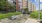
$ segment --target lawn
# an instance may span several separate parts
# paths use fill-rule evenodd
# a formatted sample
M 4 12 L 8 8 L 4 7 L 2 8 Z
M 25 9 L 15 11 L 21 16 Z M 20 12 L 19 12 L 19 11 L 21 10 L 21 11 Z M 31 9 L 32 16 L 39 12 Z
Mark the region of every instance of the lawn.
M 0 13 L 0 19 L 8 18 L 9 17 L 13 15 L 18 15 L 22 13 L 20 12 L 10 12 L 8 13 L 3 13 L 5 14 Z

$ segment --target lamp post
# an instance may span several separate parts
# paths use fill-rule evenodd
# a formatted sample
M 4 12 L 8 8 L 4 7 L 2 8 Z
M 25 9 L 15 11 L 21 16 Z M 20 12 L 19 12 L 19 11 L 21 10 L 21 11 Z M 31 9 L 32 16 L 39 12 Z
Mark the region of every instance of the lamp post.
M 38 1 L 39 5 L 38 17 L 38 21 L 40 22 L 40 0 Z

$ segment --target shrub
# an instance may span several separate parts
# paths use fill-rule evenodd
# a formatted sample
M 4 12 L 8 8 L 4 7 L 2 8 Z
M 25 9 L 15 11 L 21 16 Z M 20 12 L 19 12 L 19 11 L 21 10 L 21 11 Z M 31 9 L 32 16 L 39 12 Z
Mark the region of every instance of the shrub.
M 41 11 L 40 18 L 41 20 L 42 18 L 42 13 Z
M 28 8 L 24 8 L 24 10 L 27 14 L 28 12 Z
M 38 12 L 32 12 L 30 15 L 30 17 L 34 18 L 38 18 Z M 40 12 L 40 19 L 42 19 L 42 12 Z
M 28 11 L 28 8 L 24 8 L 25 11 Z
M 36 12 L 34 12 L 30 14 L 30 17 L 37 18 L 38 18 L 38 13 Z
M 24 8 L 24 9 L 28 15 L 29 14 L 33 12 L 32 11 L 28 11 L 28 8 Z

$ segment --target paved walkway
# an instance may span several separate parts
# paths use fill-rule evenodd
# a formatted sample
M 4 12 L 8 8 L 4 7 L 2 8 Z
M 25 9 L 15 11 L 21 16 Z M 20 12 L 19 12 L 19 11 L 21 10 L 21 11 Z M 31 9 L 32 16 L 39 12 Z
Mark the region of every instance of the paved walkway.
M 1 23 L 1 22 L 0 21 L 0 23 Z
M 40 23 L 38 22 L 37 21 L 37 20 L 29 18 L 28 18 L 25 23 Z
M 37 21 L 37 20 L 29 18 L 24 22 L 22 22 L 25 20 L 23 19 L 22 19 L 23 21 L 21 21 L 19 22 L 25 23 L 40 23 L 38 22 Z M 19 17 L 23 18 L 22 17 L 22 13 L 21 16 L 17 16 Z M 27 18 L 29 16 L 28 14 Z M 23 17 L 24 17 L 24 16 L 23 15 Z M 4 21 L 5 21 L 5 20 L 4 19 Z M 0 21 L 0 23 L 1 23 L 1 22 Z

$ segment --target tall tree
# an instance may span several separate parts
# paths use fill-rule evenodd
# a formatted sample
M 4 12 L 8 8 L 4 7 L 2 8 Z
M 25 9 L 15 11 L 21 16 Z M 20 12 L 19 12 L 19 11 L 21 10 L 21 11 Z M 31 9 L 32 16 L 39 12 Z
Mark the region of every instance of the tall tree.
M 4 11 L 8 12 L 10 10 L 8 9 L 13 10 L 17 7 L 14 5 L 13 6 L 6 0 L 0 0 L 0 12 L 1 10 Z

